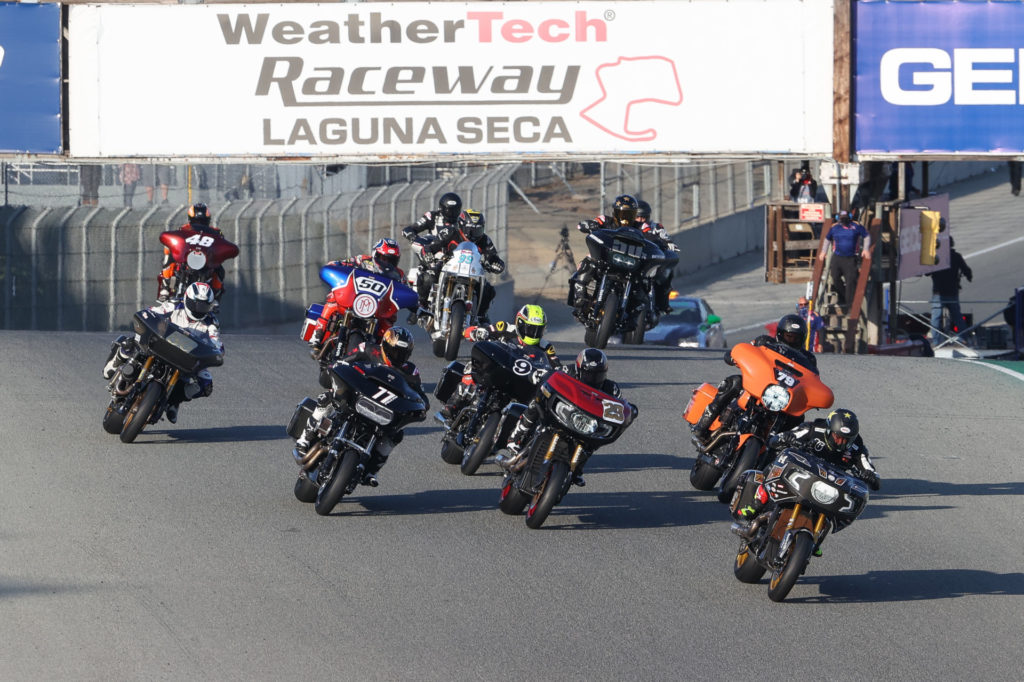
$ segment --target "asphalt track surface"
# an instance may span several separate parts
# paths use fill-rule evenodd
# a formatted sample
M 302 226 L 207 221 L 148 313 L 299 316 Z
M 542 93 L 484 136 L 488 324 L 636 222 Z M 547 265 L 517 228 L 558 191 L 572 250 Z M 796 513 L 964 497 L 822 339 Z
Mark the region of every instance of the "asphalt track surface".
M 766 584 L 742 585 L 731 574 L 735 548 L 724 506 L 688 485 L 693 453 L 679 414 L 695 384 L 727 374 L 719 352 L 626 347 L 612 348 L 613 374 L 642 414 L 622 439 L 590 460 L 585 488 L 574 488 L 540 531 L 497 511 L 499 477 L 491 464 L 470 478 L 440 460 L 438 426 L 416 424 L 381 473 L 381 488 L 360 488 L 327 518 L 292 497 L 296 472 L 284 427 L 297 401 L 316 389 L 314 366 L 297 337 L 226 335 L 227 355 L 211 398 L 184 406 L 177 426 L 161 421 L 126 446 L 99 426 L 107 395 L 98 373 L 112 335 L 2 332 L 0 411 L 4 468 L 0 493 L 0 679 L 154 679 L 549 680 L 752 679 L 1019 679 L 1024 612 L 1022 521 L 1024 419 L 1019 418 L 1024 382 L 983 364 L 940 359 L 822 356 L 821 375 L 835 390 L 838 405 L 855 408 L 884 483 L 858 522 L 830 538 L 783 605 L 768 601 Z M 443 363 L 417 354 L 429 388 Z M 579 347 L 560 344 L 563 356 Z

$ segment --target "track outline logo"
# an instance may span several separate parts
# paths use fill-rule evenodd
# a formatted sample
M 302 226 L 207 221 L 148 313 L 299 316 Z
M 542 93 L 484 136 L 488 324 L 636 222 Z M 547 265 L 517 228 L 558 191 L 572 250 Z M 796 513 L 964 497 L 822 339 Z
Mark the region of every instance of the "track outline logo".
M 615 61 L 602 64 L 596 67 L 595 76 L 602 95 L 598 99 L 580 112 L 581 117 L 596 127 L 613 136 L 631 142 L 651 141 L 657 137 L 658 131 L 654 129 L 632 130 L 630 120 L 632 109 L 635 105 L 651 103 L 678 106 L 684 101 L 677 68 L 673 60 L 664 56 L 652 55 L 638 57 L 620 57 Z M 662 71 L 661 75 L 663 92 L 653 96 L 630 100 L 622 105 L 611 107 L 605 80 L 611 70 L 634 64 L 633 69 L 645 62 L 659 66 Z M 622 119 L 616 122 L 619 113 Z M 624 112 L 619 108 L 624 105 Z
M 0 46 L 0 66 L 1 68 L 4 60 L 5 51 L 3 47 L 4 46 Z

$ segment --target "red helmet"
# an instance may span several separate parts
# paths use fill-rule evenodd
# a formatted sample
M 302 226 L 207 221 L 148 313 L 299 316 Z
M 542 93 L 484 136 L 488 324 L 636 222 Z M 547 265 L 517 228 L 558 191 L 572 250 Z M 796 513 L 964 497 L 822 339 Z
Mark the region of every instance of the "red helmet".
M 397 268 L 400 260 L 400 249 L 398 244 L 394 239 L 388 238 L 382 238 L 374 245 L 372 258 L 377 267 L 383 272 Z

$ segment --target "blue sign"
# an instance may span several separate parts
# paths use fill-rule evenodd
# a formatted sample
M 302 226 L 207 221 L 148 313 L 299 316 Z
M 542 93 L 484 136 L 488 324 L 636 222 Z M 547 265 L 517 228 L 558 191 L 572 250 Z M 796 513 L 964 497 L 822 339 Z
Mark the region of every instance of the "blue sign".
M 0 3 L 0 153 L 23 153 L 62 154 L 61 134 L 60 58 L 60 5 L 55 3 L 37 4 Z
M 856 4 L 855 31 L 855 147 L 857 153 L 972 154 L 1024 154 L 1024 2 L 879 2 L 862 0 Z

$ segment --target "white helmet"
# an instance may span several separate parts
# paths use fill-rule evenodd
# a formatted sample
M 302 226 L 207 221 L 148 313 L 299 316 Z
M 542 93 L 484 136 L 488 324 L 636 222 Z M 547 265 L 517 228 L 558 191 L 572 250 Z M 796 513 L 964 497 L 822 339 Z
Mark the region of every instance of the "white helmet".
M 205 318 L 212 310 L 215 298 L 212 287 L 208 284 L 204 282 L 194 282 L 187 287 L 184 297 L 184 306 L 187 316 L 194 321 L 199 321 Z

